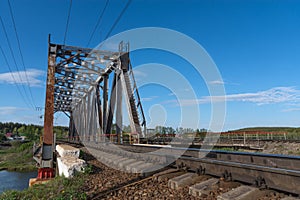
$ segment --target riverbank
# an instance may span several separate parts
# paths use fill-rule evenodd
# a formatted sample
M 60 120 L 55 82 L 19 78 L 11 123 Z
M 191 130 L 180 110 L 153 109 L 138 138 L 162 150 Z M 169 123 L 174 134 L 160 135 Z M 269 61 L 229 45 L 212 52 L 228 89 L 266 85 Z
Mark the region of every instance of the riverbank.
M 22 143 L 18 141 L 11 142 L 11 146 L 6 148 L 0 149 L 0 170 L 14 171 L 18 171 L 22 172 L 27 171 L 33 171 L 37 169 L 36 164 L 33 159 L 33 153 L 32 149 L 33 145 L 33 142 Z
M 10 190 L 3 192 L 0 196 L 0 200 L 13 199 L 30 199 L 34 200 L 49 199 L 87 199 L 86 194 L 83 190 L 82 186 L 87 179 L 87 174 L 79 174 L 74 177 L 69 179 L 62 177 L 57 177 L 46 183 L 46 188 L 44 184 L 36 184 L 31 187 L 21 191 L 14 190 Z
M 94 166 L 89 164 L 87 168 L 85 169 L 84 173 L 77 173 L 74 177 L 70 178 L 60 177 L 56 177 L 44 184 L 36 184 L 29 188 L 25 189 L 21 191 L 14 190 L 10 190 L 3 192 L 0 196 L 0 200 L 15 199 L 26 199 L 41 200 L 46 199 L 44 200 L 55 199 L 74 199 L 81 200 L 88 199 L 86 192 L 86 188 L 85 183 L 89 182 L 89 180 L 92 180 L 93 176 L 99 172 L 98 168 Z M 86 159 L 87 155 L 86 153 L 82 153 L 81 155 L 83 159 Z

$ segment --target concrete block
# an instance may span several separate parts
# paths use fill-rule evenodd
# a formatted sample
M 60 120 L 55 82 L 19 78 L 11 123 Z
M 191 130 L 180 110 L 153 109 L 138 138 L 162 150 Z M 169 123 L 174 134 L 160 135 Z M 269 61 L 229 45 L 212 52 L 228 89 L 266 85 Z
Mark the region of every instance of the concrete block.
M 62 144 L 60 145 L 56 145 L 56 150 L 61 157 L 71 156 L 74 157 L 79 158 L 80 153 L 80 149 L 73 147 L 69 145 L 66 145 Z
M 60 176 L 64 175 L 66 177 L 70 177 L 74 176 L 76 172 L 82 172 L 86 166 L 86 162 L 83 160 L 75 157 L 69 156 L 65 157 L 58 157 L 57 160 L 59 174 Z
M 176 172 L 178 172 L 178 170 L 176 169 L 167 169 L 167 170 L 157 173 L 153 175 L 153 180 L 162 181 L 160 180 L 162 179 L 159 180 L 159 177 L 164 176 L 166 176 L 168 174 L 172 174 Z
M 258 192 L 259 194 L 259 189 L 254 187 L 248 186 L 241 186 L 239 187 L 234 189 L 217 197 L 218 200 L 248 200 L 257 199 L 256 196 Z
M 159 164 L 151 163 L 151 165 L 147 167 L 146 167 L 140 171 L 140 174 L 143 176 L 149 176 L 159 172 L 164 171 L 166 166 L 161 165 Z
M 137 161 L 129 164 L 125 167 L 127 172 L 131 172 L 132 168 L 135 167 L 142 165 L 146 163 L 145 161 Z
M 217 184 L 219 180 L 215 178 L 210 178 L 212 179 L 209 179 L 200 183 L 198 183 L 189 187 L 189 194 L 194 196 L 197 197 L 201 196 L 206 190 L 210 190 L 208 189 L 212 187 L 210 186 Z
M 168 181 L 168 187 L 172 189 L 178 189 L 180 187 L 184 186 L 185 184 L 186 183 L 190 181 L 195 174 L 193 173 L 187 173 L 185 174 L 184 174 L 180 176 L 173 178 Z
M 118 167 L 120 170 L 125 170 L 127 165 L 128 165 L 137 161 L 138 160 L 132 159 L 129 159 L 119 162 Z
M 176 172 L 165 174 L 158 176 L 157 180 L 160 181 L 165 180 L 163 179 L 168 179 L 168 180 L 173 178 L 184 174 L 186 172 L 179 171 L 177 172 Z
M 118 166 L 119 163 L 124 161 L 129 159 L 125 157 L 123 157 L 118 160 L 114 160 L 112 164 L 115 166 Z
M 104 156 L 100 158 L 99 161 L 107 165 L 108 166 L 109 166 L 116 160 L 118 160 L 122 158 L 122 157 L 115 155 L 109 154 L 107 155 L 102 155 Z
M 134 173 L 142 173 L 143 171 L 144 170 L 154 165 L 151 163 L 141 163 L 143 164 L 131 167 L 131 172 Z

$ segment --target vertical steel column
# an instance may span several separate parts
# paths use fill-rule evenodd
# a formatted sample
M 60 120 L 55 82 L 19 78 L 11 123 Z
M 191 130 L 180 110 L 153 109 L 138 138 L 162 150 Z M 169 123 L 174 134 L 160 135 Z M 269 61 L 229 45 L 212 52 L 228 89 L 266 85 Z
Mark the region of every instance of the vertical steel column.
M 82 129 L 83 125 L 83 113 L 82 115 L 83 109 L 83 103 L 82 100 L 79 104 L 79 112 L 78 112 L 76 117 L 77 117 L 79 122 L 78 123 L 79 129 L 80 141 L 82 142 L 84 141 L 83 128 Z
M 102 113 L 101 105 L 100 92 L 100 88 L 99 84 L 97 84 L 96 91 L 97 100 L 95 101 L 97 101 L 98 111 L 97 110 L 99 118 L 99 123 L 98 121 L 100 128 L 104 128 L 101 126 L 103 126 L 102 119 L 103 121 L 102 116 L 103 118 Z
M 75 137 L 74 132 L 74 126 L 73 115 L 71 111 L 70 113 L 69 126 L 68 139 L 69 141 L 73 141 L 74 139 L 74 135 Z
M 54 139 L 53 136 L 53 129 L 54 107 L 54 91 L 55 77 L 56 55 L 56 45 L 51 45 L 50 42 L 50 37 L 49 35 L 48 66 L 47 76 L 46 95 L 45 107 L 44 120 L 44 132 L 43 137 L 42 154 L 41 167 L 44 168 L 52 168 L 53 166 L 53 151 L 52 147 Z
M 115 114 L 116 97 L 116 89 L 117 79 L 117 75 L 118 74 L 114 73 L 114 77 L 113 79 L 111 92 L 109 105 L 108 110 L 107 123 L 106 128 L 106 132 L 110 134 L 111 132 L 113 120 L 114 112 Z
M 108 93 L 108 76 L 104 76 L 103 91 L 103 115 L 102 120 L 103 118 L 103 123 L 102 125 L 104 134 L 108 134 L 106 133 L 107 127 L 107 109 Z
M 87 94 L 87 111 L 86 109 L 87 115 L 87 129 L 86 127 L 88 138 L 87 136 L 87 141 L 91 141 L 91 135 L 92 135 L 91 131 L 92 115 L 93 113 L 91 112 L 92 110 L 91 111 L 92 107 L 92 92 L 88 93 Z
M 84 137 L 83 141 L 86 142 L 87 140 L 87 122 L 88 124 L 87 119 L 87 115 L 88 117 L 87 112 L 87 108 L 86 97 L 83 97 L 82 99 L 83 107 L 83 111 L 81 115 L 83 116 L 83 130 L 82 128 L 83 132 L 83 136 L 84 134 L 83 139 Z
M 100 130 L 100 133 L 98 130 L 97 135 L 97 141 L 100 141 L 101 135 L 99 135 L 103 133 L 103 121 L 102 116 L 103 118 L 102 113 L 101 105 L 100 92 L 100 88 L 99 83 L 97 83 L 96 92 L 97 100 L 96 98 L 97 105 L 98 111 L 97 109 L 98 119 L 99 121 L 98 122 Z
M 90 137 L 89 141 L 95 141 L 95 133 L 96 135 L 95 128 L 95 115 L 94 117 L 95 113 L 95 94 L 94 90 L 95 92 L 94 88 L 89 95 L 90 96 L 89 103 L 90 104 L 89 107 L 89 111 L 90 115 L 89 120 L 89 137 Z
M 117 96 L 116 105 L 116 129 L 117 139 L 117 143 L 120 144 L 122 143 L 122 123 L 123 125 L 122 118 L 122 94 L 123 94 L 122 90 L 122 86 L 120 76 L 119 74 L 117 79 L 116 86 L 116 98 Z

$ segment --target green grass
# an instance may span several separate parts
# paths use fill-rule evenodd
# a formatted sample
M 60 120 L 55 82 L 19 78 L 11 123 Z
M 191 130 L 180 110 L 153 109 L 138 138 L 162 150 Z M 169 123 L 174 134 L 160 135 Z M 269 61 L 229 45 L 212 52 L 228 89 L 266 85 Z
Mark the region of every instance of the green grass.
M 76 199 L 80 200 L 88 198 L 83 190 L 82 186 L 87 179 L 88 176 L 85 174 L 77 174 L 75 177 L 71 178 L 57 177 L 44 184 L 36 184 L 29 188 L 22 191 L 10 190 L 5 192 L 0 195 L 0 200 L 28 200 L 53 199 L 63 199 L 61 200 L 70 199 Z
M 33 159 L 33 151 L 32 153 L 33 142 L 22 143 L 17 141 L 16 142 L 12 142 L 12 146 L 10 148 L 6 149 L 0 150 L 0 170 L 19 171 L 31 171 L 36 170 L 35 164 L 36 164 L 34 160 Z

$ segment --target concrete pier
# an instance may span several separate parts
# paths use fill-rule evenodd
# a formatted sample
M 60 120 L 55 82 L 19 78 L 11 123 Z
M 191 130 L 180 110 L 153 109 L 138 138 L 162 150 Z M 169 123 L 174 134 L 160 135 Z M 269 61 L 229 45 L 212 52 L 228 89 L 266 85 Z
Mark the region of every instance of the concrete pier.
M 57 145 L 56 147 L 56 151 L 57 151 L 60 157 L 57 158 L 57 162 L 59 174 L 61 176 L 70 177 L 74 176 L 77 172 L 82 172 L 86 166 L 86 162 L 84 160 L 80 159 L 79 158 L 80 150 L 71 146 L 67 145 Z
M 56 145 L 56 150 L 58 153 L 60 157 L 64 157 L 69 156 L 79 158 L 80 152 L 81 151 L 77 148 L 73 147 L 69 145 L 65 145 L 64 144 L 60 145 Z

